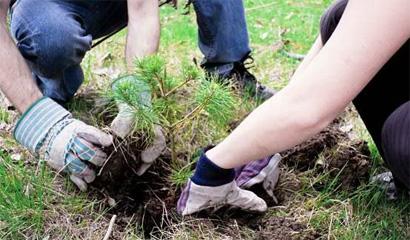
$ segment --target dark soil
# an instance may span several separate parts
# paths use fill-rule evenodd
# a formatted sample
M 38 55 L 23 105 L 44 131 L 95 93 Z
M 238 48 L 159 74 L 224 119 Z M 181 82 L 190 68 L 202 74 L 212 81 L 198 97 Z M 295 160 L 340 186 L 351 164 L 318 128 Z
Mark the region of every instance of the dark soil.
M 303 172 L 309 170 L 313 170 L 318 174 L 328 173 L 332 179 L 337 177 L 341 188 L 346 190 L 350 190 L 358 187 L 361 183 L 369 180 L 371 164 L 370 163 L 370 153 L 366 142 L 357 140 L 353 141 L 349 139 L 348 135 L 340 130 L 339 127 L 342 120 L 335 120 L 333 123 L 320 133 L 304 143 L 297 146 L 290 150 L 286 151 L 283 155 L 283 164 L 290 168 L 294 169 L 298 172 Z M 321 188 L 320 183 L 315 187 Z
M 117 222 L 124 227 L 131 223 L 131 216 L 137 225 L 142 226 L 142 229 L 148 236 L 155 227 L 163 227 L 164 221 L 164 214 L 172 214 L 175 208 L 178 191 L 170 188 L 166 178 L 170 175 L 169 164 L 170 158 L 164 156 L 155 163 L 143 176 L 138 176 L 136 172 L 140 164 L 139 154 L 141 151 L 138 146 L 142 145 L 138 142 L 129 143 L 125 144 L 117 139 L 114 145 L 118 146 L 106 150 L 107 153 L 111 153 L 107 162 L 100 172 L 97 178 L 93 183 L 94 194 L 103 199 L 103 207 L 107 208 L 109 213 L 118 215 Z
M 300 223 L 295 219 L 283 217 L 272 217 L 267 219 L 260 222 L 261 229 L 257 233 L 255 239 L 262 240 L 273 240 L 271 239 L 280 240 L 311 240 L 318 239 L 321 235 L 315 231 L 307 228 L 306 224 Z

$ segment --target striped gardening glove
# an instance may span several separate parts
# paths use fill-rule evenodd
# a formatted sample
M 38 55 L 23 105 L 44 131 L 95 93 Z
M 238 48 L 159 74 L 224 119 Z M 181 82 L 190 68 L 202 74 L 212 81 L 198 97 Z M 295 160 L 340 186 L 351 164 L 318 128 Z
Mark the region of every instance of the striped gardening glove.
M 43 97 L 36 102 L 22 115 L 17 124 L 14 131 L 14 136 L 17 141 L 44 160 L 54 169 L 58 171 L 63 171 L 69 174 L 72 181 L 83 191 L 87 191 L 87 184 L 93 182 L 96 176 L 94 168 L 102 166 L 108 156 L 100 149 L 109 146 L 113 143 L 112 136 L 101 131 L 78 120 L 72 118 L 72 115 L 65 109 L 49 98 Z
M 130 75 L 121 77 L 113 82 L 112 87 L 113 91 L 116 96 L 116 102 L 119 112 L 118 114 L 111 124 L 111 129 L 115 135 L 123 139 L 130 135 L 133 131 L 139 115 L 151 115 L 152 111 L 151 94 L 149 86 L 144 82 L 140 80 L 134 75 Z M 153 140 L 150 146 L 149 146 L 141 152 L 141 158 L 142 162 L 137 171 L 138 176 L 143 175 L 160 155 L 162 154 L 166 147 L 166 140 L 161 126 L 155 124 L 154 128 L 154 132 Z M 133 107 L 129 106 L 129 102 L 133 102 Z

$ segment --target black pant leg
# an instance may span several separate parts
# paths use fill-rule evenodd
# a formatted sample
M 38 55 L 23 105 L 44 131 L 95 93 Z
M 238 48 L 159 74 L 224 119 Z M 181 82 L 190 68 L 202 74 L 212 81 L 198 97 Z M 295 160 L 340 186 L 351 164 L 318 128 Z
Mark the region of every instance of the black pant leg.
M 389 116 L 385 123 L 383 127 L 382 134 L 382 144 L 385 160 L 388 164 L 395 178 L 399 184 L 406 188 L 410 191 L 410 100 L 408 102 L 402 105 Z
M 382 155 L 383 155 L 381 140 L 381 134 L 384 122 L 398 107 L 410 99 L 410 65 L 409 61 L 410 55 L 409 41 L 408 40 L 383 67 L 371 81 L 353 101 L 355 106 Z M 324 44 L 330 38 L 338 23 L 349 0 L 342 0 L 336 2 L 326 11 L 321 20 L 321 37 Z

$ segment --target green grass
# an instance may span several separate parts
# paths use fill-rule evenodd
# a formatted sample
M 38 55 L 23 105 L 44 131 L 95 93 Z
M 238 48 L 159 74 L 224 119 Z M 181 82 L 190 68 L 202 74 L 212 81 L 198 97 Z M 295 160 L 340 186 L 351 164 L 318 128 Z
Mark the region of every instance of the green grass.
M 10 123 L 10 113 L 8 111 L 1 108 L 0 109 L 0 123 Z
M 48 192 L 45 187 L 45 180 L 47 176 L 44 172 L 42 166 L 39 166 L 39 172 L 35 174 L 34 169 L 26 168 L 22 162 L 16 162 L 4 151 L 0 149 L 0 239 L 24 239 L 24 236 L 34 235 L 40 233 L 42 229 L 44 219 L 43 214 L 44 204 L 43 200 Z

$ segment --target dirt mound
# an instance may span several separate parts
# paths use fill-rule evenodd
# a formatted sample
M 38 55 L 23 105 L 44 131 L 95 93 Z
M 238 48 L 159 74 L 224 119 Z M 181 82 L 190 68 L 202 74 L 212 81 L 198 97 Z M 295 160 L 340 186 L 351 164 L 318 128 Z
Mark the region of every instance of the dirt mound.
M 162 226 L 164 221 L 164 214 L 170 212 L 175 208 L 178 191 L 170 188 L 167 179 L 170 173 L 168 166 L 170 161 L 168 157 L 164 156 L 157 160 L 155 164 L 142 176 L 138 176 L 137 171 L 140 164 L 139 152 L 141 152 L 138 146 L 142 146 L 138 141 L 131 143 L 124 144 L 123 141 L 116 139 L 114 146 L 106 150 L 107 154 L 111 152 L 109 159 L 101 170 L 97 178 L 92 184 L 94 192 L 99 198 L 103 198 L 105 203 L 103 207 L 107 208 L 109 213 L 118 215 L 117 222 L 125 227 L 131 223 L 131 221 L 136 223 L 146 235 L 149 235 L 154 228 Z
M 337 122 L 335 122 L 324 130 L 315 136 L 301 144 L 283 153 L 283 162 L 288 166 L 296 169 L 300 171 L 305 171 L 314 167 L 316 162 L 315 161 L 320 154 L 325 150 L 333 147 L 338 144 L 341 140 L 347 138 L 347 135 L 339 130 Z
M 348 135 L 340 130 L 340 125 L 343 120 L 335 120 L 333 123 L 320 133 L 304 143 L 297 146 L 287 151 L 283 155 L 283 164 L 290 168 L 294 169 L 298 172 L 304 172 L 312 169 L 316 174 L 328 173 L 331 178 L 338 178 L 338 184 L 341 184 L 341 188 L 346 189 L 353 189 L 360 185 L 360 183 L 369 179 L 371 165 L 370 162 L 370 154 L 366 141 L 358 140 L 353 141 L 349 139 Z M 320 188 L 326 184 L 317 183 L 315 187 Z
M 263 226 L 257 233 L 255 239 L 264 240 L 270 240 L 274 239 L 277 240 L 312 240 L 320 238 L 320 234 L 313 230 L 308 228 L 305 224 L 299 222 L 295 219 L 284 217 L 272 217 L 267 219 L 260 222 L 260 225 Z
M 147 238 L 172 231 L 172 227 L 181 223 L 181 217 L 175 213 L 176 204 L 181 190 L 171 186 L 169 181 L 171 173 L 170 162 L 170 154 L 166 153 L 142 176 L 138 176 L 137 172 L 140 162 L 140 154 L 144 144 L 137 140 L 130 140 L 126 142 L 116 139 L 113 147 L 105 150 L 110 155 L 109 159 L 93 185 L 93 193 L 90 197 L 102 199 L 102 207 L 108 210 L 108 219 L 112 213 L 118 216 L 116 224 L 121 228 L 126 229 L 129 225 L 139 226 Z M 275 194 L 281 205 L 295 202 L 294 196 L 302 187 L 299 177 L 303 172 L 310 171 L 318 175 L 328 173 L 333 179 L 338 176 L 338 183 L 343 187 L 350 188 L 358 186 L 363 179 L 367 181 L 370 167 L 369 160 L 369 153 L 366 142 L 352 142 L 345 133 L 340 130 L 341 120 L 337 120 L 312 139 L 283 153 L 282 172 Z M 235 209 L 223 208 L 214 213 L 201 213 L 195 216 L 207 220 L 216 229 L 221 229 L 221 235 L 234 236 L 228 231 L 236 231 L 236 234 L 241 234 L 233 226 L 240 226 L 253 232 L 251 239 L 318 239 L 320 235 L 308 227 L 306 223 L 298 221 L 294 216 L 276 217 L 263 217 L 263 215 L 248 213 Z M 267 201 L 269 208 L 277 204 L 272 200 L 259 185 L 250 189 Z M 108 127 L 113 117 L 106 114 L 105 107 L 97 109 Z M 319 189 L 325 187 L 329 183 L 324 182 L 315 184 L 315 188 Z M 181 157 L 185 157 L 185 153 L 178 153 Z
M 317 170 L 322 171 L 329 171 L 331 177 L 338 177 L 338 179 L 341 184 L 342 189 L 349 190 L 353 189 L 357 187 L 363 182 L 368 181 L 370 174 L 370 153 L 366 142 L 362 141 L 357 141 L 359 142 L 355 142 L 343 145 L 338 145 L 335 152 L 331 154 L 331 156 L 327 158 L 329 160 Z
M 300 181 L 294 171 L 290 171 L 290 170 L 286 168 L 282 168 L 282 170 L 278 183 L 274 192 L 274 193 L 277 198 L 280 205 L 285 205 L 295 200 L 295 196 L 297 192 L 301 190 L 302 186 L 301 182 Z

